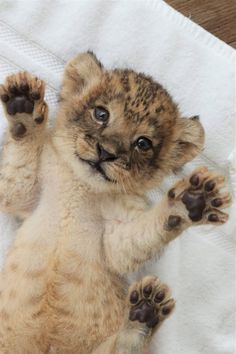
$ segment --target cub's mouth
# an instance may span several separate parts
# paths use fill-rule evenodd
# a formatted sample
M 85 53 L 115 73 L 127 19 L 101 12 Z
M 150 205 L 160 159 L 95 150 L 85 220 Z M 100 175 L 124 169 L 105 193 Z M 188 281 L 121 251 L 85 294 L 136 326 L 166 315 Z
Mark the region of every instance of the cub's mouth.
M 101 161 L 97 160 L 99 161 L 88 160 L 84 159 L 77 155 L 81 161 L 89 165 L 93 170 L 101 175 L 106 181 L 116 183 L 116 181 L 111 179 L 107 176 L 105 172 L 101 166 Z

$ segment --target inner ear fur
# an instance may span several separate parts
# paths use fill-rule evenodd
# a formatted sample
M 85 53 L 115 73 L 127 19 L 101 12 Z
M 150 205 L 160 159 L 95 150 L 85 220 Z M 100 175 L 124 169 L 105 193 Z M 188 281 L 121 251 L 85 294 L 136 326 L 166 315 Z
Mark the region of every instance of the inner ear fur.
M 179 168 L 189 161 L 190 161 L 199 154 L 202 150 L 204 145 L 205 135 L 203 127 L 200 121 L 198 115 L 190 118 L 179 118 L 176 123 L 174 135 L 175 140 L 176 144 L 175 154 L 174 159 L 175 157 L 175 168 Z
M 93 52 L 88 52 L 86 53 L 79 54 L 67 63 L 65 69 L 64 76 L 62 84 L 61 93 L 61 98 L 66 99 L 72 95 L 80 93 L 83 89 L 93 82 L 101 77 L 103 71 L 103 67 Z

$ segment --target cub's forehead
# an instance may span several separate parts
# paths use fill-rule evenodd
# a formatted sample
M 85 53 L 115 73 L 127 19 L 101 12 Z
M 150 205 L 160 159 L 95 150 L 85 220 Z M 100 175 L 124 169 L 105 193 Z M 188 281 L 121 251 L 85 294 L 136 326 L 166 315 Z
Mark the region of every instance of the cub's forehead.
M 175 122 L 177 114 L 177 107 L 168 93 L 159 83 L 155 82 L 152 78 L 141 73 L 138 73 L 131 70 L 116 70 L 118 69 L 105 73 L 104 87 L 105 93 L 103 102 L 113 111 L 122 116 L 127 123 L 129 121 L 133 124 L 145 126 L 148 129 L 156 128 L 164 125 L 167 127 Z
M 177 108 L 170 95 L 160 84 L 156 82 L 150 77 L 140 73 L 130 70 L 116 70 L 118 69 L 105 73 L 104 88 L 110 101 L 115 100 L 122 102 L 125 106 L 125 110 L 127 114 L 142 111 L 147 117 L 150 111 L 157 114 L 164 111 L 174 112 Z
M 116 69 L 111 71 L 104 71 L 102 75 L 91 83 L 82 95 L 74 96 L 72 104 L 75 117 L 88 117 L 88 114 L 92 115 L 93 110 L 97 106 L 101 106 L 109 111 L 109 122 L 106 127 L 106 132 L 112 134 L 112 130 L 127 132 L 133 134 L 143 134 L 150 137 L 161 136 L 166 136 L 175 122 L 178 115 L 177 108 L 167 91 L 159 84 L 146 75 L 135 72 L 131 70 L 120 70 Z M 81 124 L 86 121 L 87 118 L 81 120 Z
M 154 81 L 152 78 L 141 73 L 138 73 L 132 70 L 124 69 L 126 70 L 116 69 L 115 70 L 109 71 L 105 74 L 110 89 L 115 88 L 121 93 L 126 96 L 138 99 L 141 101 L 146 101 L 147 104 L 152 102 L 155 100 L 158 90 L 163 89 L 161 85 Z

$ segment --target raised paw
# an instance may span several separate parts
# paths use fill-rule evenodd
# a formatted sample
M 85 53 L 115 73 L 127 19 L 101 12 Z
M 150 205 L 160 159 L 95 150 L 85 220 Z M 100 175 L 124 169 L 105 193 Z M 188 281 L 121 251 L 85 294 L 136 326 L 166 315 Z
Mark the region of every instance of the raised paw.
M 14 74 L 7 77 L 4 85 L 0 85 L 0 97 L 10 124 L 12 135 L 17 138 L 24 136 L 28 132 L 35 126 L 41 125 L 46 120 L 47 112 L 47 106 L 44 101 L 45 85 L 43 81 L 33 76 L 26 72 L 19 72 L 21 73 Z
M 172 208 L 176 210 L 176 214 L 170 215 L 168 222 L 169 228 L 174 227 L 181 223 L 182 218 L 179 214 L 181 213 L 181 204 L 185 206 L 185 210 L 187 210 L 187 214 L 190 221 L 196 223 L 211 223 L 220 224 L 225 223 L 228 219 L 228 215 L 220 210 L 226 208 L 231 204 L 231 197 L 229 193 L 223 193 L 219 191 L 224 185 L 225 177 L 214 172 L 209 172 L 206 167 L 196 169 L 191 176 L 178 182 L 168 193 L 169 203 Z M 180 212 L 178 214 L 178 208 Z
M 170 290 L 167 285 L 161 283 L 157 277 L 147 276 L 140 281 L 131 286 L 129 293 L 129 302 L 130 306 L 129 319 L 131 321 L 137 321 L 144 324 L 149 328 L 153 328 L 160 324 L 170 315 L 173 310 L 175 306 L 175 302 L 171 295 Z

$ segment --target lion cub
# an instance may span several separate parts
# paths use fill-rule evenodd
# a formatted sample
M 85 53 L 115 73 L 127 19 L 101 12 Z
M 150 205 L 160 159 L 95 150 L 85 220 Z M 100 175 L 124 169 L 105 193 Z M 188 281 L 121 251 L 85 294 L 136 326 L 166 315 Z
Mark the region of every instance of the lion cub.
M 159 184 L 163 177 L 195 157 L 203 147 L 204 137 L 203 129 L 197 117 L 188 119 L 182 118 L 168 93 L 149 77 L 130 70 L 105 70 L 92 53 L 80 54 L 67 64 L 61 91 L 61 99 L 55 125 L 51 132 L 47 127 L 48 108 L 44 98 L 45 85 L 43 81 L 25 72 L 7 77 L 5 84 L 0 87 L 1 99 L 9 125 L 6 136 L 1 165 L 0 194 L 1 210 L 19 217 L 23 220 L 8 256 L 1 278 L 0 301 L 0 354 L 92 354 L 144 353 L 147 349 L 151 336 L 173 310 L 175 304 L 168 287 L 155 277 L 149 276 L 132 285 L 127 296 L 127 285 L 123 277 L 127 273 L 135 270 L 154 255 L 189 226 L 208 223 L 221 224 L 227 220 L 227 215 L 220 210 L 230 204 L 230 195 L 218 192 L 225 178 L 202 168 L 196 170 L 190 177 L 179 182 L 171 189 L 161 203 L 152 207 L 146 202 L 144 195 L 147 190 Z

